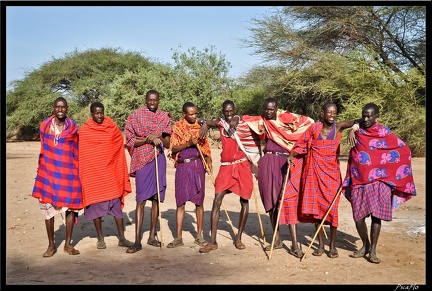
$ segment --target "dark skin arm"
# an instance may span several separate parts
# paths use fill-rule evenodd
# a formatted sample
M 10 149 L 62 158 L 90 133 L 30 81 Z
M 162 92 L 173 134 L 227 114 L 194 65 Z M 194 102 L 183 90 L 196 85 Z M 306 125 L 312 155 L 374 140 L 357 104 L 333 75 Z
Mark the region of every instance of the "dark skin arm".
M 344 130 L 344 129 L 352 127 L 355 122 L 358 122 L 358 120 L 353 120 L 351 121 L 346 121 L 338 122 L 336 125 L 336 130 L 337 134 L 338 134 Z M 353 146 L 355 141 L 354 131 L 351 129 L 348 136 L 348 141 L 351 146 Z M 288 161 L 288 163 L 292 164 L 296 156 L 300 154 L 296 153 L 298 152 L 292 151 L 291 152 L 287 159 Z M 354 137 L 352 139 L 350 136 L 352 133 Z
M 148 135 L 143 139 L 136 139 L 134 143 L 134 147 L 138 147 L 145 144 L 152 144 L 156 146 L 157 146 L 162 144 L 165 148 L 169 148 L 170 142 L 170 135 L 163 133 L 162 136 L 154 134 L 150 134 Z
M 185 143 L 181 145 L 176 145 L 172 146 L 171 152 L 174 157 L 176 154 L 189 147 L 196 146 L 198 143 L 198 139 L 195 137 L 191 136 L 188 142 Z M 205 157 L 205 161 L 209 169 L 210 173 L 211 173 L 213 169 L 212 165 L 212 161 L 210 157 L 207 156 L 203 156 Z

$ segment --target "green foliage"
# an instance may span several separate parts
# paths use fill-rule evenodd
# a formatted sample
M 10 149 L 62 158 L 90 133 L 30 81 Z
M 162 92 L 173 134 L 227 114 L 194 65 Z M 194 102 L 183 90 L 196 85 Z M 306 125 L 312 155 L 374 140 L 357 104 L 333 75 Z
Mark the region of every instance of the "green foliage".
M 37 129 L 41 121 L 53 113 L 52 102 L 59 96 L 66 97 L 69 105 L 68 115 L 80 125 L 90 118 L 89 105 L 95 101 L 101 101 L 105 106 L 106 115 L 112 117 L 122 131 L 129 115 L 134 110 L 145 105 L 145 93 L 152 88 L 160 93 L 160 108 L 170 112 L 174 122 L 182 118 L 181 110 L 184 102 L 189 101 L 197 104 L 199 117 L 208 119 L 221 117 L 222 103 L 227 99 L 234 100 L 238 114 L 261 115 L 265 98 L 272 97 L 277 99 L 280 108 L 319 120 L 322 103 L 332 100 L 340 106 L 338 120 L 349 120 L 361 117 L 362 107 L 369 102 L 375 102 L 381 109 L 380 122 L 388 127 L 410 146 L 413 156 L 425 156 L 426 119 L 425 36 L 425 7 L 406 6 L 386 7 L 363 7 L 288 6 L 260 19 L 253 19 L 252 36 L 243 42 L 245 47 L 253 47 L 255 54 L 260 55 L 266 61 L 265 65 L 254 67 L 243 77 L 235 80 L 227 77 L 230 66 L 224 55 L 212 46 L 201 51 L 193 47 L 182 53 L 179 48 L 173 51 L 173 65 L 167 65 L 151 61 L 134 52 L 124 52 L 119 49 L 105 48 L 80 52 L 74 51 L 44 64 L 38 69 L 28 73 L 23 80 L 14 81 L 12 88 L 6 95 L 6 116 L 7 138 L 14 136 L 23 140 L 37 138 Z M 341 145 L 342 153 L 346 153 L 349 149 L 344 138 Z

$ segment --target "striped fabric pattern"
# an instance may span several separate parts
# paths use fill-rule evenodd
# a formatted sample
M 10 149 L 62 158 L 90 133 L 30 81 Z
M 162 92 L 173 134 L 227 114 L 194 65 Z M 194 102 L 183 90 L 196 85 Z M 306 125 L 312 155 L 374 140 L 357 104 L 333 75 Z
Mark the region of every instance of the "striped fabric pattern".
M 134 176 L 136 171 L 154 160 L 154 146 L 151 144 L 145 144 L 138 147 L 134 147 L 135 139 L 143 139 L 150 134 L 162 135 L 162 133 L 170 135 L 172 134 L 172 120 L 169 112 L 158 109 L 154 112 L 150 111 L 147 106 L 144 106 L 135 110 L 133 113 L 128 116 L 125 127 L 126 137 L 126 146 L 131 157 L 130 170 L 131 176 Z M 158 150 L 158 154 L 164 154 L 162 146 Z
M 307 155 L 305 161 L 302 178 L 302 188 L 300 198 L 300 208 L 299 221 L 315 223 L 315 219 L 322 220 L 333 201 L 341 185 L 342 180 L 340 169 L 339 155 L 341 138 L 342 134 L 338 133 L 333 140 L 330 135 L 327 139 L 320 139 L 320 133 L 323 127 L 323 122 L 317 122 L 308 128 L 308 129 L 299 139 L 293 149 L 296 152 L 300 155 Z M 325 221 L 326 225 L 338 226 L 338 205 L 340 197 L 339 195 Z M 332 132 L 336 132 L 336 123 L 333 123 Z
M 61 134 L 56 147 L 54 144 L 54 135 L 50 130 L 51 121 L 55 118 L 54 114 L 41 123 L 39 130 L 40 134 L 41 148 L 39 157 L 37 174 L 32 194 L 32 197 L 38 198 L 40 202 L 52 204 L 55 208 L 66 207 L 77 210 L 83 208 L 81 188 L 78 166 L 78 127 L 76 123 L 67 116 L 65 120 L 65 127 Z
M 301 115 L 289 112 L 289 111 L 278 109 L 275 120 L 269 120 L 261 116 L 254 116 L 244 115 L 243 117 L 244 121 L 248 123 L 249 127 L 259 135 L 267 134 L 269 138 L 290 152 L 295 143 L 299 138 L 314 121 L 314 120 L 306 116 Z
M 78 132 L 79 138 L 79 168 L 82 187 L 83 201 L 84 206 L 111 200 L 119 197 L 121 201 L 121 208 L 123 209 L 125 196 L 132 192 L 125 152 L 124 147 L 124 138 L 120 130 L 114 121 L 109 117 L 106 116 L 101 124 L 96 123 L 90 118 L 82 125 Z
M 260 141 L 261 143 L 260 137 L 250 128 L 246 122 L 241 119 L 237 125 L 233 136 L 237 142 L 239 146 L 245 153 L 250 161 L 257 167 L 262 155 L 261 150 Z M 227 132 L 231 131 L 229 125 L 224 118 L 221 118 L 220 121 Z

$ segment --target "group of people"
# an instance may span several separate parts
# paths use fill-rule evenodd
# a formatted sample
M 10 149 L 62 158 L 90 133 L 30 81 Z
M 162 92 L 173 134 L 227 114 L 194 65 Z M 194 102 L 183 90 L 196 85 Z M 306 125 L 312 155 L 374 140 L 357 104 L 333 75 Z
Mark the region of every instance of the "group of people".
M 38 164 L 38 170 L 32 196 L 38 199 L 45 221 L 49 245 L 43 257 L 52 257 L 57 251 L 54 239 L 54 215 L 65 213 L 66 234 L 64 251 L 72 255 L 80 254 L 72 244 L 72 230 L 79 210 L 84 209 L 85 219 L 93 220 L 97 233 L 97 249 L 106 248 L 102 231 L 102 216 L 113 215 L 118 231 L 118 246 L 127 247 L 126 253 L 134 253 L 142 249 L 142 228 L 146 201 L 151 200 L 150 229 L 147 244 L 156 247 L 162 246 L 156 230 L 161 203 L 165 201 L 167 156 L 175 168 L 176 230 L 175 239 L 166 246 L 172 249 L 184 245 L 182 235 L 186 201 L 194 202 L 197 226 L 195 243 L 200 246 L 199 253 L 208 253 L 218 248 L 216 236 L 224 195 L 232 193 L 238 195 L 241 207 L 237 230 L 233 243 L 238 250 L 247 248 L 241 239 L 249 215 L 249 201 L 254 190 L 254 176 L 257 180 L 261 200 L 274 230 L 272 243 L 264 247 L 266 251 L 283 248 L 278 225 L 289 225 L 291 244 L 287 252 L 300 259 L 304 254 L 298 243 L 297 228 L 298 222 L 315 223 L 319 245 L 313 252 L 313 256 L 322 256 L 325 252 L 324 225 L 330 225 L 329 258 L 337 258 L 336 239 L 338 220 L 338 205 L 341 192 L 350 201 L 357 230 L 362 242 L 362 247 L 350 255 L 355 258 L 365 257 L 372 263 L 380 263 L 376 250 L 382 220 L 391 221 L 393 211 L 401 204 L 416 195 L 411 166 L 411 152 L 408 146 L 389 129 L 378 122 L 379 107 L 372 103 L 364 105 L 361 119 L 337 122 L 337 105 L 331 101 L 322 106 L 321 120 L 316 122 L 310 117 L 279 109 L 276 98 L 268 98 L 264 101 L 263 114 L 259 116 L 237 115 L 234 101 L 226 100 L 222 105 L 222 117 L 216 120 L 199 120 L 196 105 L 185 101 L 182 110 L 183 118 L 173 124 L 169 112 L 159 109 L 159 93 L 153 89 L 146 93 L 145 104 L 129 115 L 125 125 L 126 146 L 131 158 L 129 172 L 126 160 L 122 133 L 113 120 L 104 114 L 104 107 L 99 101 L 90 105 L 91 118 L 78 129 L 77 124 L 67 116 L 67 101 L 61 96 L 54 101 L 54 114 L 42 122 L 40 127 L 41 149 Z M 211 151 L 207 134 L 209 127 L 219 128 L 222 146 L 219 171 L 213 183 L 215 188 L 210 221 L 210 242 L 205 240 L 203 234 L 205 187 L 206 173 L 212 177 L 213 168 Z M 125 196 L 132 192 L 130 177 L 135 177 L 136 192 L 135 241 L 130 243 L 124 236 L 123 210 Z M 340 146 L 343 130 L 349 128 L 348 141 L 351 146 L 346 175 L 342 181 L 339 160 Z M 369 236 L 365 219 L 371 215 L 371 228 Z

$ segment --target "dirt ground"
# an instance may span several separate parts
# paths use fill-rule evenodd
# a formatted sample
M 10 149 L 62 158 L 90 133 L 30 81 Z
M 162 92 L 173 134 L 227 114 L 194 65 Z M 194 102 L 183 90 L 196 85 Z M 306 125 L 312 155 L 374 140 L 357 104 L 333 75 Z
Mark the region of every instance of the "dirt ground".
M 187 203 L 183 234 L 184 246 L 172 249 L 165 248 L 167 244 L 173 240 L 175 232 L 174 168 L 169 161 L 167 169 L 168 183 L 166 199 L 161 205 L 161 216 L 159 238 L 165 246 L 158 248 L 145 244 L 148 238 L 150 205 L 146 204 L 144 221 L 143 250 L 129 255 L 125 248 L 117 246 L 116 227 L 113 217 L 104 217 L 103 229 L 107 249 L 96 249 L 96 232 L 92 221 L 86 221 L 81 210 L 78 223 L 74 228 L 73 243 L 82 254 L 73 256 L 63 252 L 65 228 L 59 215 L 55 218 L 55 232 L 58 251 L 51 259 L 41 257 L 48 245 L 43 217 L 39 211 L 37 199 L 31 197 L 36 170 L 40 142 L 15 142 L 6 144 L 6 207 L 2 207 L 6 214 L 6 250 L 2 273 L 2 288 L 8 289 L 9 285 L 178 285 L 236 284 L 337 285 L 386 285 L 389 290 L 415 290 L 426 283 L 426 243 L 425 158 L 413 158 L 414 179 L 417 189 L 417 196 L 401 206 L 394 214 L 391 222 L 383 221 L 377 254 L 383 262 L 374 265 L 363 258 L 350 258 L 350 254 L 362 245 L 357 233 L 348 201 L 342 196 L 339 208 L 340 221 L 336 244 L 340 255 L 334 260 L 326 256 L 314 257 L 311 252 L 317 247 L 317 239 L 306 256 L 301 260 L 289 254 L 286 249 L 291 245 L 288 226 L 281 226 L 281 234 L 285 248 L 274 250 L 271 255 L 263 250 L 263 241 L 258 216 L 259 212 L 267 245 L 271 243 L 273 234 L 268 215 L 264 211 L 259 196 L 257 184 L 255 185 L 256 203 L 253 194 L 250 203 L 250 213 L 242 239 L 246 246 L 246 250 L 237 250 L 233 244 L 234 232 L 227 219 L 227 212 L 236 232 L 240 207 L 238 196 L 234 194 L 225 196 L 217 237 L 219 248 L 207 254 L 199 254 L 199 246 L 194 244 L 196 224 L 194 204 Z M 134 241 L 135 193 L 135 180 L 132 179 L 133 192 L 126 197 L 123 211 L 126 225 L 126 238 Z M 206 187 L 204 237 L 209 241 L 210 233 L 210 215 L 214 190 L 211 180 L 207 176 Z M 307 250 L 315 233 L 313 224 L 298 224 L 298 237 L 303 252 Z M 214 178 L 219 168 L 220 149 L 214 146 L 212 153 L 214 160 Z M 342 161 L 341 172 L 345 177 L 346 161 Z M 371 219 L 366 219 L 369 227 Z

